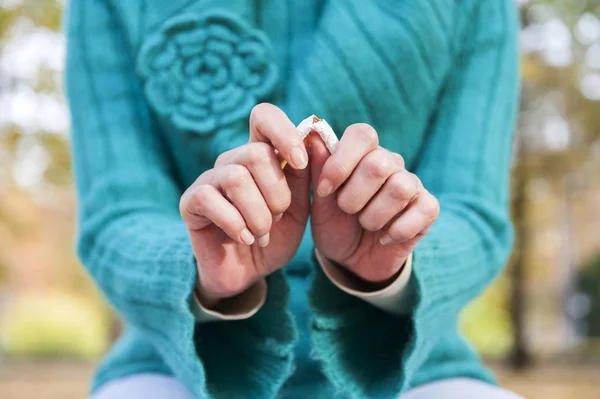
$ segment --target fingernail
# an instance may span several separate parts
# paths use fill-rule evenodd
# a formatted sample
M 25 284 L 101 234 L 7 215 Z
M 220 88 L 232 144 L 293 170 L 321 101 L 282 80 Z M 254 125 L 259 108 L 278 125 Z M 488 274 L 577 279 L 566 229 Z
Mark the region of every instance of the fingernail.
M 292 149 L 291 154 L 291 160 L 295 168 L 299 169 L 303 169 L 307 166 L 308 162 L 308 158 L 304 149 L 299 147 L 296 147 Z
M 270 234 L 268 233 L 258 238 L 257 243 L 259 246 L 264 248 L 265 247 L 268 245 L 269 241 Z
M 274 215 L 273 218 L 273 222 L 275 223 L 281 220 L 283 216 L 283 213 L 279 213 L 281 214 Z
M 389 245 L 393 243 L 393 239 L 389 235 L 385 234 L 380 237 L 380 244 L 383 245 Z
M 241 241 L 245 244 L 247 245 L 251 245 L 253 244 L 255 240 L 254 237 L 250 231 L 246 228 L 242 231 L 242 232 L 240 236 Z
M 325 197 L 329 195 L 332 191 L 333 190 L 333 186 L 331 182 L 327 179 L 323 179 L 320 183 L 317 189 L 317 192 L 320 197 Z

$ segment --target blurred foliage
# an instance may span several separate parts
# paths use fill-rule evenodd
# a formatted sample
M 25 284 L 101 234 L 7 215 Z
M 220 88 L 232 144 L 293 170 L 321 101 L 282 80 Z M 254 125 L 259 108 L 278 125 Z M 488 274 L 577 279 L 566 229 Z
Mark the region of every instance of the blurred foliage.
M 99 317 L 97 305 L 88 299 L 58 293 L 44 292 L 44 295 L 31 295 L 18 298 L 15 303 L 4 316 L 4 320 L 0 335 L 7 355 L 15 357 L 29 356 L 42 357 L 74 357 L 86 359 L 95 359 L 105 351 L 107 342 L 106 333 L 109 320 L 105 317 Z
M 72 183 L 70 156 L 70 149 L 68 144 L 63 137 L 47 132 L 38 133 L 38 138 L 41 144 L 47 151 L 49 155 L 49 164 L 45 171 L 44 178 L 45 181 L 57 185 L 67 185 Z
M 585 332 L 588 336 L 593 337 L 600 338 L 600 255 L 598 257 L 590 261 L 581 271 L 578 277 L 578 287 L 580 291 L 589 305 L 589 309 L 585 317 Z
M 107 334 L 112 316 L 96 289 L 77 261 L 74 252 L 74 204 L 68 136 L 68 132 L 26 127 L 7 121 L 0 123 L 0 294 L 8 288 L 8 296 L 0 295 L 0 352 L 10 356 L 51 356 L 87 358 L 97 358 L 105 349 L 109 338 Z M 63 2 L 55 0 L 11 0 L 5 3 L 0 2 L 0 58 L 11 42 L 32 37 L 40 32 L 60 32 Z M 32 79 L 15 74 L 0 63 L 0 95 L 23 93 L 34 99 L 41 98 L 57 107 L 65 107 L 62 95 L 62 69 L 46 63 L 41 63 Z M 40 179 L 24 187 L 17 179 L 18 170 L 32 161 L 42 164 Z M 32 46 L 26 40 L 23 46 Z M 30 252 L 40 252 L 37 257 Z
M 22 0 L 18 2 L 11 2 L 15 5 L 4 6 L 0 4 L 0 37 L 6 38 L 10 38 L 10 29 L 13 25 L 16 19 L 25 19 L 30 21 L 33 26 L 40 28 L 45 28 L 57 32 L 60 28 L 63 7 L 62 2 L 51 0 Z
M 567 208 L 577 192 L 599 186 L 598 171 L 600 167 L 597 154 L 591 149 L 600 142 L 600 114 L 598 101 L 584 97 L 582 90 L 582 78 L 589 71 L 585 64 L 585 57 L 592 43 L 580 43 L 575 32 L 583 15 L 600 16 L 600 5 L 597 1 L 575 0 L 536 0 L 527 2 L 521 9 L 523 30 L 538 31 L 537 42 L 531 43 L 538 50 L 524 52 L 521 66 L 522 78 L 521 109 L 517 132 L 515 159 L 513 171 L 513 186 L 512 208 L 521 210 L 519 217 L 514 220 L 521 253 L 516 253 L 503 276 L 465 310 L 461 318 L 461 324 L 466 334 L 485 355 L 493 357 L 507 354 L 514 341 L 515 316 L 506 311 L 512 301 L 518 300 L 524 323 L 532 324 L 532 318 L 526 309 L 545 309 L 548 305 L 536 299 L 532 304 L 526 297 L 515 298 L 514 286 L 505 278 L 519 268 L 519 279 L 527 279 L 522 284 L 532 286 L 527 281 L 547 281 L 552 274 L 548 269 L 564 267 L 564 262 L 577 262 L 576 254 L 564 261 L 560 256 L 561 249 L 537 238 L 548 231 L 546 226 L 557 223 L 564 229 L 556 209 Z M 549 63 L 543 51 L 544 40 L 554 45 L 564 39 L 568 34 L 569 62 L 559 66 Z M 560 145 L 544 144 L 545 123 L 553 119 L 566 124 L 567 136 Z M 562 288 L 535 298 L 553 299 L 559 305 L 568 293 L 570 281 L 565 281 Z M 532 187 L 544 186 L 551 201 L 537 202 L 532 196 Z M 550 25 L 565 29 L 561 37 L 544 37 L 543 31 Z M 600 293 L 600 280 L 586 283 L 590 290 Z M 548 252 L 560 255 L 550 259 L 543 254 Z M 600 308 L 600 295 L 591 302 Z M 557 310 L 559 319 L 566 317 L 559 314 L 564 311 L 561 304 Z M 527 331 L 521 331 L 518 339 L 526 339 Z M 561 231 L 562 242 L 570 232 Z M 595 317 L 590 315 L 589 319 L 600 320 L 600 313 Z M 575 279 L 567 274 L 566 279 Z
M 508 310 L 508 298 L 506 294 L 509 290 L 509 282 L 506 276 L 502 276 L 475 301 L 468 305 L 462 313 L 460 319 L 462 330 L 465 334 L 480 352 L 491 358 L 502 358 L 506 356 L 513 344 L 511 319 Z

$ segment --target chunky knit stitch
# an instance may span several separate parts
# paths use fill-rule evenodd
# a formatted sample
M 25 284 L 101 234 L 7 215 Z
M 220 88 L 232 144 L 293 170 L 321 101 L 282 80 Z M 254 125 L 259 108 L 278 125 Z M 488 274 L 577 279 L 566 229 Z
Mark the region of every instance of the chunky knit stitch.
M 145 84 L 147 98 L 158 114 L 169 116 L 170 120 L 177 128 L 201 133 L 208 133 L 245 117 L 257 102 L 272 90 L 277 78 L 276 64 L 268 58 L 270 52 L 268 40 L 261 31 L 249 28 L 232 13 L 210 10 L 204 13 L 190 12 L 170 18 L 161 28 L 147 39 L 138 56 L 138 71 Z
M 508 214 L 508 172 L 518 87 L 516 39 L 517 17 L 512 0 L 372 0 L 227 0 L 70 0 L 67 21 L 67 87 L 72 114 L 74 163 L 79 200 L 79 254 L 90 275 L 126 324 L 126 330 L 99 367 L 92 389 L 110 380 L 138 372 L 155 372 L 176 375 L 197 398 L 301 398 L 337 395 L 344 398 L 395 398 L 412 386 L 443 378 L 463 376 L 494 382 L 473 351 L 457 331 L 457 314 L 500 272 L 511 246 L 512 232 Z M 381 145 L 404 156 L 407 166 L 441 202 L 441 216 L 415 250 L 413 264 L 414 309 L 406 316 L 389 315 L 337 289 L 316 266 L 309 228 L 295 258 L 285 268 L 269 277 L 266 305 L 249 320 L 195 324 L 188 303 L 198 274 L 187 233 L 178 213 L 179 196 L 224 151 L 247 142 L 249 109 L 259 101 L 271 101 L 285 110 L 295 124 L 311 113 L 326 118 L 338 133 L 354 122 L 367 122 L 378 130 Z

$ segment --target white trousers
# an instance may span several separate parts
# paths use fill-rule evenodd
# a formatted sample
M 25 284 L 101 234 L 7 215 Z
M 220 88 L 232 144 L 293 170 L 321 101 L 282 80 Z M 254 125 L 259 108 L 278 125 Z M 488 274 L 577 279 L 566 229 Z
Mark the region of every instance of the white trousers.
M 143 373 L 111 381 L 102 387 L 89 399 L 194 399 L 182 384 L 175 378 L 158 374 Z M 433 382 L 417 387 L 406 392 L 398 399 L 523 399 L 522 397 L 501 388 L 487 384 L 477 380 L 465 378 L 455 378 Z

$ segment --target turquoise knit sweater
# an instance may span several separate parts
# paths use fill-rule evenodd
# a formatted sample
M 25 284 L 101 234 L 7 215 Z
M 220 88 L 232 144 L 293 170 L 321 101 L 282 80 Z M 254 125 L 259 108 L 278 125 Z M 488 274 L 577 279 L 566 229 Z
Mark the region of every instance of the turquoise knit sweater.
M 505 263 L 513 237 L 508 211 L 509 163 L 518 92 L 517 15 L 512 0 L 277 0 L 70 0 L 66 25 L 68 44 L 66 84 L 72 113 L 72 144 L 79 201 L 79 256 L 100 289 L 126 322 L 126 330 L 99 367 L 92 389 L 114 379 L 143 371 L 176 375 L 197 398 L 317 398 L 321 396 L 348 398 L 395 398 L 407 389 L 433 380 L 461 376 L 494 382 L 474 352 L 456 330 L 459 311 L 492 281 Z M 316 266 L 309 230 L 293 262 L 268 278 L 268 298 L 263 308 L 248 320 L 195 324 L 188 302 L 198 275 L 186 229 L 178 213 L 179 196 L 223 152 L 248 141 L 248 115 L 253 105 L 264 100 L 282 107 L 295 123 L 313 113 L 328 120 L 337 133 L 354 122 L 368 122 L 379 132 L 381 145 L 404 156 L 407 166 L 441 202 L 440 217 L 415 250 L 413 265 L 414 309 L 406 316 L 393 316 L 337 289 Z

